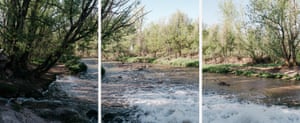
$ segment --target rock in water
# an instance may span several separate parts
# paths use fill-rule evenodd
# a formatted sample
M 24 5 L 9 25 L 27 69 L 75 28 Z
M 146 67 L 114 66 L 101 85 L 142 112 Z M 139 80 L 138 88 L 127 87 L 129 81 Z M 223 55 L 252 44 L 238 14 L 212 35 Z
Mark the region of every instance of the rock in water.
M 218 85 L 223 86 L 229 86 L 231 85 L 225 82 L 223 82 L 222 81 L 218 83 Z
M 92 121 L 93 121 L 97 122 L 98 120 L 98 112 L 95 110 L 91 110 L 86 113 L 86 114 L 88 118 Z
M 31 123 L 48 123 L 45 120 L 35 114 L 30 110 L 26 109 L 21 110 L 23 111 L 17 112 L 15 111 L 10 109 L 6 109 L 6 107 L 1 107 L 2 112 L 0 114 L 0 123 L 24 123 L 22 122 Z

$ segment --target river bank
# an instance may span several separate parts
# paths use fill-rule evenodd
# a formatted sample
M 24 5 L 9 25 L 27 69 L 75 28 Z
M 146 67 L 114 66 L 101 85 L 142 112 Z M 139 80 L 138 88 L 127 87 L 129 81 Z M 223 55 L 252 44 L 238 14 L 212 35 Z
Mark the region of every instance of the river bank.
M 148 63 L 162 65 L 168 65 L 176 67 L 199 67 L 199 61 L 198 56 L 194 56 L 192 57 L 179 57 L 175 58 L 171 57 L 164 57 L 160 58 L 150 57 L 123 57 L 117 58 L 113 60 L 107 60 L 103 59 L 102 58 L 103 62 L 118 61 L 124 63 Z
M 283 66 L 279 64 L 258 64 L 254 65 L 240 64 L 207 64 L 203 65 L 203 72 L 212 73 L 231 74 L 232 74 L 240 76 L 257 77 L 264 78 L 272 78 L 286 80 L 300 80 L 300 68 L 299 66 L 291 67 Z
M 50 75 L 55 77 L 53 81 L 49 82 L 49 86 L 45 90 L 41 90 L 41 96 L 37 97 L 29 97 L 19 96 L 11 98 L 1 98 L 0 113 L 0 122 L 27 123 L 37 123 L 35 122 L 44 123 L 67 123 L 71 122 L 82 123 L 96 123 L 98 118 L 97 116 L 98 112 L 97 100 L 98 100 L 97 94 L 98 88 L 98 74 L 97 59 L 83 59 L 82 61 L 88 65 L 88 69 L 86 73 L 82 73 L 75 76 L 69 75 L 64 73 L 68 72 L 64 66 L 59 65 L 50 70 Z

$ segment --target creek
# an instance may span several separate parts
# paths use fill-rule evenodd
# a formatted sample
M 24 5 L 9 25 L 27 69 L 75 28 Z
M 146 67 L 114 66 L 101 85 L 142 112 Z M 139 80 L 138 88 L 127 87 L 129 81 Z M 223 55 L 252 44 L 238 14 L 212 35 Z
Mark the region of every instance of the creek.
M 98 121 L 98 62 L 96 58 L 87 58 L 82 60 L 88 67 L 88 71 L 75 76 L 69 75 L 59 75 L 56 80 L 50 84 L 48 90 L 44 91 L 43 94 L 44 96 L 40 98 L 26 98 L 22 97 L 6 99 L 4 98 L 0 98 L 0 103 L 3 103 L 4 106 L 0 106 L 0 123 L 8 123 L 6 122 L 15 123 L 97 123 Z
M 299 108 L 300 100 L 300 81 L 291 81 L 274 79 L 270 79 L 251 77 L 237 76 L 228 74 L 226 75 L 222 74 L 204 73 L 203 76 L 203 100 L 202 104 L 203 116 L 203 123 L 262 123 L 300 123 L 300 112 Z M 226 83 L 226 85 L 220 84 L 221 82 Z
M 198 87 L 199 79 L 199 70 L 195 68 L 172 67 L 168 66 L 139 63 L 124 64 L 116 62 L 106 62 L 101 64 L 106 68 L 106 75 L 102 78 L 101 98 L 102 110 L 101 114 L 103 123 L 199 123 L 199 85 Z

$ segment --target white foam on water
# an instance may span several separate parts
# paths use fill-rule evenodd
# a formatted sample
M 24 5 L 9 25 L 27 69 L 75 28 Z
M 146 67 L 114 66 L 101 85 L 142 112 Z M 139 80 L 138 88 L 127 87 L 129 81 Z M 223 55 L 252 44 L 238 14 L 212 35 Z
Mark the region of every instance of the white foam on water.
M 203 98 L 203 104 L 202 108 L 203 112 L 203 123 L 300 123 L 300 110 L 298 109 L 294 109 L 282 106 L 271 106 L 269 107 L 262 105 L 251 103 L 241 103 L 233 99 L 228 99 L 224 96 L 218 95 L 204 95 Z
M 56 76 L 56 80 L 57 82 L 61 82 L 66 81 L 64 82 L 69 81 L 67 82 L 72 81 L 79 80 L 79 78 L 75 76 L 69 75 L 58 75 Z
M 144 123 L 199 123 L 199 107 L 198 102 L 199 100 L 198 89 L 182 88 L 159 87 L 154 87 L 151 91 L 144 91 L 141 89 L 139 89 L 132 94 L 132 92 L 128 91 L 128 96 L 127 96 L 131 106 L 137 106 L 141 111 L 136 113 L 136 116 L 139 116 L 139 120 Z

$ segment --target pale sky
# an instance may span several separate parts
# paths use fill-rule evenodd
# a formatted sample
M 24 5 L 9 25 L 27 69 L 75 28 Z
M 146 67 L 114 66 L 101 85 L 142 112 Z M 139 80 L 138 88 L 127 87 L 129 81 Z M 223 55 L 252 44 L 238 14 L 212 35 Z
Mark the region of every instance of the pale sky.
M 141 0 L 142 5 L 146 5 L 145 6 L 146 11 L 152 11 L 146 15 L 145 18 L 146 23 L 148 23 L 152 21 L 156 21 L 156 22 L 163 18 L 167 19 L 168 18 L 174 13 L 178 10 L 182 11 L 183 12 L 188 15 L 188 17 L 193 19 L 197 19 L 199 16 L 200 7 L 199 0 Z
M 225 0 L 202 0 L 202 8 L 203 6 L 202 13 L 202 23 L 209 25 L 211 25 L 219 23 L 222 21 L 222 14 L 220 9 L 219 8 L 219 2 Z M 248 3 L 248 0 L 233 0 L 234 4 L 235 2 L 236 7 L 241 7 L 245 8 L 247 3 Z

